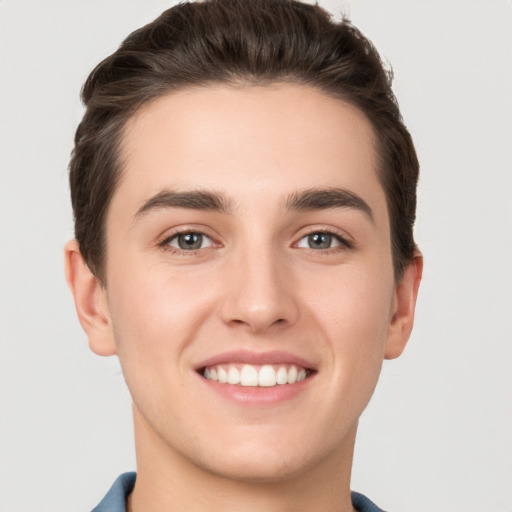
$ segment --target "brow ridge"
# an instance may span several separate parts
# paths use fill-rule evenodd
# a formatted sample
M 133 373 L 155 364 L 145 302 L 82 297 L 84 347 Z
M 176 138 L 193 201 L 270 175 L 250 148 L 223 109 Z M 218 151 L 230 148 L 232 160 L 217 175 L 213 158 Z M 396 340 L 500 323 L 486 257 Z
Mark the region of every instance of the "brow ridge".
M 228 213 L 231 209 L 231 203 L 221 193 L 214 191 L 195 190 L 187 191 L 181 191 L 165 190 L 156 194 L 146 201 L 136 212 L 135 217 L 140 217 L 145 215 L 154 210 L 169 208 L 183 208 L 216 211 L 224 213 Z
M 302 211 L 341 208 L 348 208 L 361 211 L 367 215 L 370 220 L 374 222 L 373 211 L 366 201 L 352 191 L 342 188 L 313 188 L 292 193 L 287 198 L 285 202 L 285 211 Z M 234 204 L 220 192 L 216 191 L 198 190 L 183 191 L 163 190 L 150 198 L 141 206 L 135 214 L 135 218 L 143 216 L 154 210 L 169 208 L 183 208 L 214 211 L 225 213 L 231 213 Z
M 290 211 L 299 210 L 316 210 L 336 208 L 348 208 L 361 211 L 367 215 L 372 222 L 374 222 L 374 217 L 372 209 L 364 199 L 350 190 L 334 187 L 336 188 L 314 188 L 290 194 L 287 199 L 285 205 L 286 210 Z

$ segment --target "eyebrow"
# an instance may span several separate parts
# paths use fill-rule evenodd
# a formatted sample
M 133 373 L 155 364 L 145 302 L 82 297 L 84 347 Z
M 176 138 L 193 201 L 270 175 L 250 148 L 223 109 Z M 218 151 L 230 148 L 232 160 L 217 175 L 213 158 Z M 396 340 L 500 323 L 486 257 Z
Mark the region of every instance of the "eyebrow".
M 220 192 L 203 190 L 181 191 L 164 190 L 151 197 L 139 208 L 134 217 L 136 219 L 156 210 L 171 208 L 181 208 L 214 211 L 222 213 L 231 213 L 233 209 L 233 202 Z M 374 222 L 373 211 L 366 201 L 353 192 L 342 188 L 314 188 L 290 194 L 285 202 L 285 211 L 299 211 L 318 210 L 338 208 L 346 208 L 358 210 L 366 214 L 369 219 Z
M 340 188 L 314 188 L 303 191 L 294 193 L 289 196 L 285 204 L 285 208 L 289 211 L 297 211 L 318 210 L 336 208 L 346 208 L 358 210 L 367 215 L 370 220 L 374 223 L 374 217 L 372 209 L 367 202 L 358 195 L 346 189 Z
M 143 216 L 148 213 L 155 210 L 170 208 L 181 208 L 216 211 L 224 213 L 229 213 L 232 208 L 231 202 L 226 199 L 222 194 L 214 191 L 185 191 L 181 192 L 177 191 L 165 190 L 154 195 L 143 204 L 135 214 L 135 218 Z

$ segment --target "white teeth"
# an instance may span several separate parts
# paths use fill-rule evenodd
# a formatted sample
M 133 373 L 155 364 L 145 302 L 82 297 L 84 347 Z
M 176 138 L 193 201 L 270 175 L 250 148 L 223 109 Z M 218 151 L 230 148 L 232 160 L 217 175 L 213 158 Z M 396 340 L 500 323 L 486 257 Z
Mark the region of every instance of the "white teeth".
M 240 382 L 240 373 L 237 368 L 233 367 L 229 367 L 227 381 L 230 384 L 239 384 Z
M 276 374 L 276 380 L 277 384 L 281 385 L 289 383 L 288 382 L 288 377 L 287 372 L 285 367 L 280 367 Z
M 246 387 L 272 387 L 276 385 L 294 384 L 303 380 L 308 376 L 307 370 L 303 368 L 298 369 L 295 365 L 286 366 L 280 365 L 275 367 L 271 365 L 255 366 L 248 364 L 243 365 L 240 370 L 240 365 L 230 364 L 226 364 L 209 367 L 204 370 L 203 375 L 206 379 L 234 385 L 240 385 Z
M 261 367 L 259 374 L 259 380 L 258 385 L 264 387 L 270 387 L 276 385 L 276 373 L 273 367 L 269 365 L 265 365 Z
M 259 381 L 258 378 L 258 371 L 253 366 L 249 365 L 243 365 L 240 375 L 240 384 L 243 386 L 257 386 Z
M 221 383 L 226 383 L 227 381 L 228 376 L 226 371 L 222 367 L 218 367 L 217 374 L 218 372 L 218 381 Z
M 288 372 L 288 378 L 287 380 L 288 384 L 292 384 L 296 382 L 297 378 L 297 368 L 294 366 L 292 366 Z

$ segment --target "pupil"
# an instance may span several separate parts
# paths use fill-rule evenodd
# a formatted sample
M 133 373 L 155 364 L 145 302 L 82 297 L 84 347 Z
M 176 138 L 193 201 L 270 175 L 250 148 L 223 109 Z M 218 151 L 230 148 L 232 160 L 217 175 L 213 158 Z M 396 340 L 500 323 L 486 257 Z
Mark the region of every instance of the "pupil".
M 332 235 L 325 233 L 316 233 L 309 236 L 309 243 L 310 247 L 315 248 L 319 248 L 323 249 L 331 247 L 331 243 Z
M 197 249 L 201 247 L 202 243 L 202 235 L 195 233 L 186 233 L 188 234 L 180 235 L 178 239 L 178 243 L 181 249 Z

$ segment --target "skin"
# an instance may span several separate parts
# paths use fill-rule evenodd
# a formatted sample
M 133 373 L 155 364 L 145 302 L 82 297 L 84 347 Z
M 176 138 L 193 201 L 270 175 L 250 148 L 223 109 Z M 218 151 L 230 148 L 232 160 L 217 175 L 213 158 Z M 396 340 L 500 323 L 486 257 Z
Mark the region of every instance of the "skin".
M 306 86 L 277 84 L 264 87 L 209 86 L 172 93 L 143 108 L 127 125 L 123 142 L 123 175 L 107 214 L 106 286 L 102 287 L 84 263 L 75 240 L 66 246 L 66 271 L 79 317 L 93 351 L 101 355 L 118 354 L 133 401 L 138 477 L 127 507 L 132 512 L 167 510 L 350 511 L 350 472 L 358 419 L 373 393 L 384 358 L 396 358 L 404 348 L 411 331 L 423 261 L 418 253 L 398 284 L 394 279 L 386 198 L 377 176 L 375 139 L 371 124 L 358 109 Z M 284 351 L 306 360 L 314 370 L 297 395 L 279 402 L 246 404 L 218 393 L 196 371 L 199 362 L 234 349 L 256 354 Z M 343 190 L 361 199 L 369 210 L 349 204 L 317 208 L 290 208 L 290 198 L 313 189 Z M 169 206 L 168 192 L 200 191 L 221 197 L 226 210 Z M 179 233 L 204 233 L 203 245 L 195 252 L 179 248 Z M 332 233 L 331 245 L 326 248 L 311 247 L 310 233 Z

